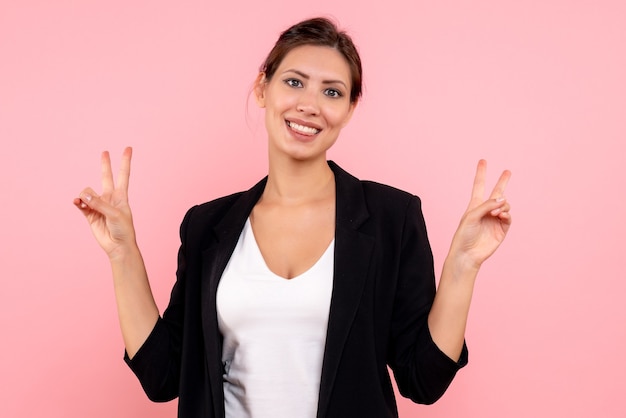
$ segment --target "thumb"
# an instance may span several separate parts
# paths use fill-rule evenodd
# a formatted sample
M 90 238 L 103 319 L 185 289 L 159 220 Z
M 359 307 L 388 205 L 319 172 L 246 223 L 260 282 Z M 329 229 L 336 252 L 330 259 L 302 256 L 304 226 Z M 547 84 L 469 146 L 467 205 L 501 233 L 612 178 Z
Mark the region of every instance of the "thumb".
M 86 215 L 91 211 L 97 212 L 108 218 L 115 216 L 117 210 L 107 202 L 101 199 L 101 198 L 92 188 L 85 188 L 79 195 L 79 196 L 74 202 L 77 207 Z
M 480 219 L 489 214 L 495 216 L 503 210 L 508 204 L 504 197 L 499 197 L 486 200 L 486 201 L 472 210 L 472 211 L 476 217 Z

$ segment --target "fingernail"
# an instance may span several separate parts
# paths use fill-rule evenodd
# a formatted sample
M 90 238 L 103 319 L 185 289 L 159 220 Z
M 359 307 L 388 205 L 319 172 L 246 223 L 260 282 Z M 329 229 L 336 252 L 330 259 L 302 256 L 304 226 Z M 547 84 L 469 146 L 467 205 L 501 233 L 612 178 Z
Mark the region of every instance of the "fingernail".
M 496 199 L 497 202 L 501 202 L 507 199 L 503 196 L 500 197 Z
M 87 193 L 83 193 L 81 197 L 84 201 L 89 202 L 91 201 L 92 197 L 91 195 Z
M 491 211 L 491 215 L 495 216 L 496 215 L 499 213 L 500 213 L 501 209 L 500 208 L 496 208 L 498 209 L 495 209 Z

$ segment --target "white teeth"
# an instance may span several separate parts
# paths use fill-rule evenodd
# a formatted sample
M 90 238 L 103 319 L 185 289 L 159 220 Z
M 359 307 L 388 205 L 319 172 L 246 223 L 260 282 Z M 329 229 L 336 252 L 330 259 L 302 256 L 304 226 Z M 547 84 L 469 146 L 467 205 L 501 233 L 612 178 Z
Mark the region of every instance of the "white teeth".
M 309 134 L 316 134 L 321 130 L 314 128 L 310 127 L 297 124 L 297 123 L 287 121 L 288 125 L 293 129 L 302 133 Z

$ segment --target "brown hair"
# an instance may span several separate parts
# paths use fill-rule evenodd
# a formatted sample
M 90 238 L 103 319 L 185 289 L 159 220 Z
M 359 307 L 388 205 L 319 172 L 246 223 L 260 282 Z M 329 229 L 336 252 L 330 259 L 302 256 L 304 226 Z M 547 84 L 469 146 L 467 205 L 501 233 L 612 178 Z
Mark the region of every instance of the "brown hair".
M 339 31 L 336 25 L 327 18 L 318 17 L 302 21 L 283 31 L 259 70 L 264 73 L 267 80 L 269 81 L 284 58 L 289 52 L 297 47 L 307 45 L 326 46 L 336 49 L 346 60 L 349 66 L 351 74 L 351 85 L 350 100 L 353 104 L 360 98 L 362 91 L 362 68 L 359 54 L 350 36 L 345 31 Z

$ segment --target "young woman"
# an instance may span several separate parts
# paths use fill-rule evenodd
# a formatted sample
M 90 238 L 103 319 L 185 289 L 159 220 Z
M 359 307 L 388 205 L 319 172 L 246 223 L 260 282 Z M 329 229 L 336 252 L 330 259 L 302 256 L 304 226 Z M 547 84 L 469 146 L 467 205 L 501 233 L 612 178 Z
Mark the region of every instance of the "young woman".
M 102 155 L 102 195 L 87 187 L 74 202 L 87 219 L 96 238 L 110 259 L 121 328 L 126 349 L 126 360 L 151 399 L 162 402 L 179 397 L 179 417 L 360 417 L 398 417 L 387 365 L 391 367 L 401 394 L 419 403 L 433 403 L 444 393 L 458 369 L 467 363 L 464 335 L 473 287 L 480 266 L 499 246 L 511 225 L 510 208 L 503 195 L 510 173 L 504 171 L 487 201 L 483 199 L 486 162 L 478 163 L 471 199 L 450 246 L 437 292 L 435 288 L 433 261 L 418 197 L 388 186 L 356 179 L 325 157 L 354 111 L 361 93 L 361 62 L 352 40 L 325 18 L 302 21 L 283 32 L 263 65 L 252 92 L 259 106 L 264 108 L 268 135 L 269 175 L 250 189 L 191 208 L 182 222 L 177 277 L 169 305 L 161 317 L 153 299 L 145 269 L 136 241 L 127 195 L 131 156 L 130 147 L 124 151 L 121 168 L 115 185 L 108 153 Z

